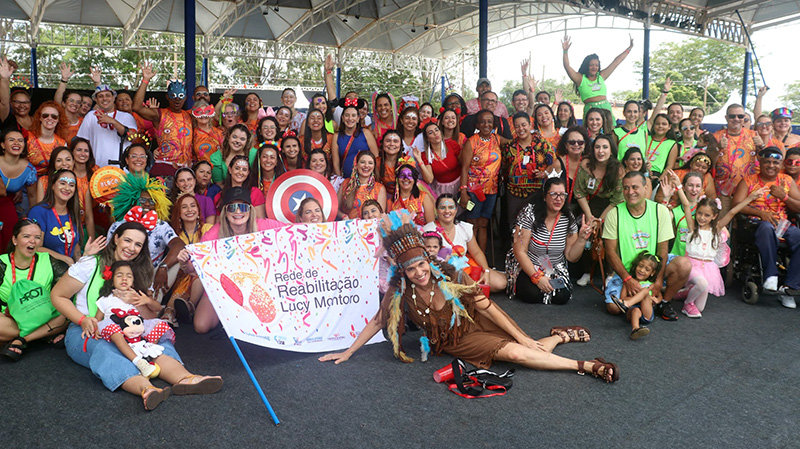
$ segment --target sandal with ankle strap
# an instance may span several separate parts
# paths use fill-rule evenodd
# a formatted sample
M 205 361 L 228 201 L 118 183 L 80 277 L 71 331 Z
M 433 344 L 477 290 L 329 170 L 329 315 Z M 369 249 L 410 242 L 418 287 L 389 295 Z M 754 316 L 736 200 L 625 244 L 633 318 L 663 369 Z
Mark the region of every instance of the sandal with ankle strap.
M 27 348 L 27 341 L 22 337 L 16 337 L 4 345 L 2 349 L 0 349 L 0 354 L 4 355 L 14 362 L 18 361 L 23 355 L 23 350 Z M 14 341 L 20 341 L 22 344 L 14 344 Z M 14 351 L 11 349 L 16 349 L 20 351 L 18 352 Z
M 141 396 L 142 396 L 145 410 L 150 411 L 154 410 L 157 406 L 168 398 L 172 392 L 170 387 L 166 387 L 162 389 L 151 386 L 147 386 L 142 389 Z M 145 395 L 146 391 L 151 391 L 151 394 Z
M 172 386 L 174 395 L 211 394 L 218 392 L 223 387 L 223 381 L 221 377 L 215 376 L 208 376 L 190 375 L 181 379 Z M 203 379 L 195 383 L 182 383 L 186 380 L 192 380 L 196 378 L 201 378 Z
M 168 306 L 163 309 L 163 311 L 161 315 L 161 319 L 167 322 L 170 326 L 174 328 L 178 328 L 179 324 L 176 317 L 176 312 L 174 308 Z
M 550 336 L 558 335 L 562 339 L 562 343 L 575 342 L 588 342 L 592 336 L 590 332 L 586 327 L 574 325 L 576 326 L 556 327 L 551 328 L 550 332 Z M 564 334 L 568 335 L 565 338 Z
M 196 307 L 190 300 L 182 298 L 177 298 L 173 304 L 175 311 L 175 317 L 178 322 L 192 323 Z
M 601 378 L 608 383 L 615 382 L 619 379 L 619 368 L 615 363 L 607 362 L 602 358 L 599 358 L 589 361 L 593 363 L 592 370 L 592 375 L 597 378 Z M 584 368 L 585 361 L 578 361 L 578 374 L 583 376 L 586 372 Z M 600 368 L 604 368 L 603 374 L 599 373 Z M 608 372 L 613 369 L 613 372 Z

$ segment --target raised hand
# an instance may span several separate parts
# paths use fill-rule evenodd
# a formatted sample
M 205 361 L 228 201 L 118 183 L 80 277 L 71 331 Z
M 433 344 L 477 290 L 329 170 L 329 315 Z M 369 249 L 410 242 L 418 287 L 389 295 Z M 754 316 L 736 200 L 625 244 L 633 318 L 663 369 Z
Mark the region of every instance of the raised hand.
M 761 98 L 762 97 L 766 94 L 769 89 L 769 87 L 765 85 L 758 89 L 757 97 Z
M 634 40 L 631 34 L 629 34 L 630 42 L 628 49 L 630 50 L 631 49 L 634 47 Z
M 13 74 L 15 70 L 14 66 L 10 62 L 6 57 L 0 57 L 0 78 L 9 79 Z
M 101 84 L 101 72 L 98 66 L 94 66 L 91 70 L 89 75 L 88 75 L 95 85 L 97 85 Z
M 85 246 L 83 256 L 92 256 L 101 252 L 105 248 L 107 244 L 107 240 L 105 236 L 99 236 L 93 239 L 94 238 L 89 237 Z
M 60 64 L 61 80 L 68 81 L 74 74 L 74 73 L 71 68 L 71 65 L 61 62 Z
M 232 88 L 224 91 L 222 98 L 225 99 L 231 99 L 232 101 L 233 96 L 237 91 L 237 89 L 236 88 Z
M 581 226 L 579 232 L 579 236 L 585 240 L 590 240 L 593 232 L 593 229 L 590 223 L 586 219 L 585 215 L 581 215 Z
M 141 69 L 142 71 L 143 80 L 150 81 L 157 73 L 150 63 L 146 61 L 142 61 Z
M 563 39 L 562 40 L 562 48 L 564 52 L 567 52 L 571 46 L 571 39 L 570 37 L 565 35 Z
M 521 71 L 523 76 L 527 76 L 528 72 L 529 63 L 529 59 L 525 58 L 527 59 L 523 59 L 521 63 Z
M 554 97 L 556 104 L 557 104 L 561 103 L 563 100 L 563 93 L 564 93 L 563 89 L 559 88 L 555 90 Z
M 671 90 L 672 86 L 672 81 L 670 77 L 668 76 L 665 81 L 663 90 L 666 91 L 667 91 Z
M 334 69 L 335 65 L 334 59 L 332 54 L 328 54 L 325 59 L 324 63 L 324 67 L 326 71 L 326 72 L 331 71 Z
M 160 107 L 160 103 L 154 98 L 149 98 L 145 104 L 147 108 L 152 109 L 159 109 Z

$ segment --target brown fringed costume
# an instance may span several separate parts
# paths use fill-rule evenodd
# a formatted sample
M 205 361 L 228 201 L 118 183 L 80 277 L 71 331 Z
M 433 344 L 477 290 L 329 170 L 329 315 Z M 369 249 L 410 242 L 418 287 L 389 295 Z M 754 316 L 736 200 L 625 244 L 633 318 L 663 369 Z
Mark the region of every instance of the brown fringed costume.
M 424 330 L 430 341 L 431 351 L 436 354 L 446 353 L 459 358 L 479 368 L 488 369 L 491 365 L 497 352 L 507 344 L 516 341 L 514 338 L 477 310 L 486 309 L 491 302 L 479 290 L 475 293 L 461 295 L 460 300 L 472 321 L 464 319 L 458 320 L 451 329 L 450 325 L 453 315 L 453 302 L 445 300 L 442 292 L 437 288 L 434 300 L 436 304 L 444 303 L 441 309 L 430 308 L 430 315 L 425 315 L 425 304 L 421 301 L 412 301 L 412 288 L 407 288 L 402 296 L 402 316 L 408 316 L 419 328 Z M 457 271 L 452 265 L 433 261 L 432 265 L 440 265 L 443 273 L 459 285 L 474 285 L 473 281 L 461 271 Z M 391 287 L 384 297 L 381 307 L 380 323 L 382 327 L 386 327 L 390 313 L 392 299 L 398 287 Z M 510 322 L 522 332 L 513 320 L 498 308 L 499 311 L 508 317 Z M 401 339 L 404 326 L 400 325 L 398 329 Z M 405 276 L 398 269 L 396 277 Z

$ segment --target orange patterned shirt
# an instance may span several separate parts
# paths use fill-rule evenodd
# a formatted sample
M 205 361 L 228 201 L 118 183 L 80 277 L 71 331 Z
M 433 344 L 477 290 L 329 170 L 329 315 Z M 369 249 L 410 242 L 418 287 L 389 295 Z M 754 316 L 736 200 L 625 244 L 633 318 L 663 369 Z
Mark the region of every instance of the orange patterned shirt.
M 210 156 L 221 149 L 224 137 L 224 130 L 221 128 L 212 126 L 210 131 L 205 131 L 199 128 L 200 127 L 194 129 L 193 138 L 193 145 L 194 159 L 198 161 L 201 160 L 210 161 Z
M 156 156 L 156 160 L 161 161 L 165 161 L 186 166 L 191 164 L 193 155 L 192 134 L 193 124 L 192 126 L 191 112 L 187 111 L 174 112 L 167 108 L 160 109 L 160 120 L 158 128 L 156 131 L 159 147 Z
M 748 195 L 759 188 L 775 185 L 780 186 L 788 195 L 791 185 L 794 181 L 790 176 L 780 172 L 774 181 L 768 182 L 764 182 L 760 179 L 758 174 L 746 176 L 743 180 L 747 183 L 748 189 Z M 749 204 L 750 207 L 760 210 L 769 211 L 777 215 L 782 219 L 787 219 L 786 204 L 784 201 L 775 197 L 769 193 L 764 196 L 756 199 Z
M 467 139 L 471 144 L 473 151 L 473 157 L 469 168 L 468 175 L 469 185 L 471 190 L 474 186 L 482 186 L 483 193 L 488 194 L 496 194 L 498 191 L 498 176 L 502 160 L 500 147 L 498 139 L 496 135 L 492 134 L 488 141 L 483 141 L 479 134 L 476 134 Z
M 29 134 L 27 141 L 28 149 L 27 159 L 35 168 L 38 176 L 42 176 L 46 174 L 49 163 L 49 160 L 53 149 L 59 146 L 66 146 L 66 141 L 60 137 L 56 135 L 51 143 L 44 143 L 32 134 Z

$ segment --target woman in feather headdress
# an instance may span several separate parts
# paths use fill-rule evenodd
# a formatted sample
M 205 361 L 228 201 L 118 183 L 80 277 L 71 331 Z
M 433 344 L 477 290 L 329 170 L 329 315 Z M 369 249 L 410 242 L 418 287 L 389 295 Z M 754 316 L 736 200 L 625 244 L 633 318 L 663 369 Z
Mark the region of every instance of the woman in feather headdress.
M 452 257 L 448 263 L 431 259 L 425 250 L 423 238 L 410 221 L 410 215 L 393 212 L 382 219 L 383 246 L 397 265 L 390 272 L 390 285 L 379 310 L 362 331 L 354 343 L 345 352 L 328 354 L 320 357 L 319 361 L 334 361 L 338 364 L 347 360 L 379 331 L 385 326 L 396 357 L 405 362 L 413 361 L 403 350 L 401 343 L 406 319 L 410 319 L 424 332 L 421 341 L 421 360 L 425 361 L 432 350 L 436 355 L 444 352 L 484 369 L 489 368 L 494 361 L 506 361 L 541 370 L 575 370 L 581 374 L 588 372 L 610 383 L 619 379 L 618 366 L 599 358 L 589 361 L 575 361 L 551 354 L 559 343 L 590 340 L 588 329 L 578 326 L 552 328 L 550 335 L 537 341 L 528 336 L 510 317 L 483 293 L 459 267 L 464 262 Z

